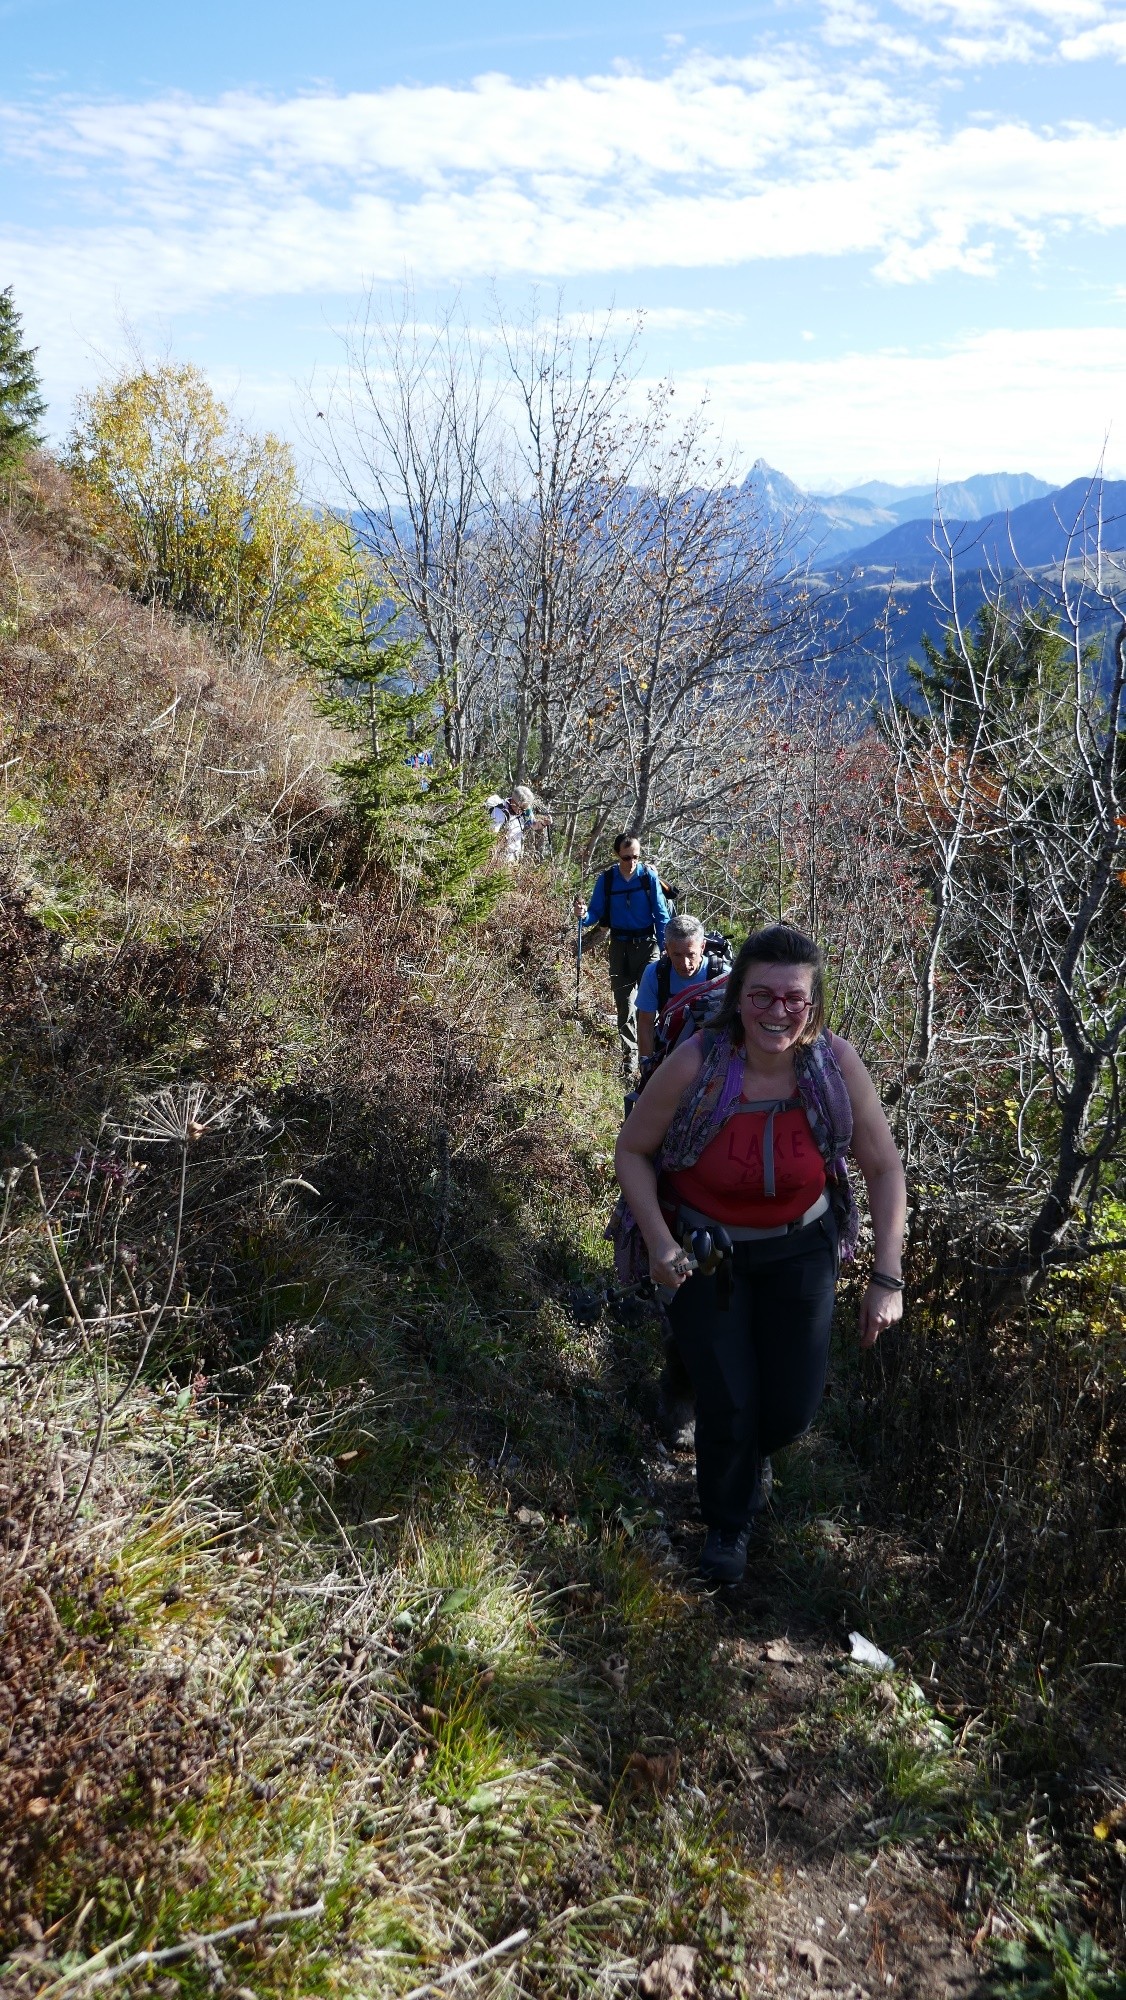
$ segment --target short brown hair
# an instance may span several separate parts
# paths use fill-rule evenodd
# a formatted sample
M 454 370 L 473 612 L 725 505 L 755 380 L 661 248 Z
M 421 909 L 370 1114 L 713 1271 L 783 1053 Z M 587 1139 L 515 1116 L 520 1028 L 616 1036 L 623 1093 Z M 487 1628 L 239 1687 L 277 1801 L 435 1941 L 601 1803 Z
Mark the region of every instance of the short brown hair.
M 779 923 L 753 931 L 740 948 L 729 976 L 722 1007 L 713 1024 L 717 1030 L 726 1029 L 735 1045 L 741 1046 L 745 1038 L 739 1003 L 748 968 L 753 963 L 810 967 L 813 971 L 811 990 L 812 1004 L 800 1037 L 801 1044 L 812 1043 L 823 1030 L 825 1022 L 824 989 L 824 957 L 818 944 L 793 926 Z

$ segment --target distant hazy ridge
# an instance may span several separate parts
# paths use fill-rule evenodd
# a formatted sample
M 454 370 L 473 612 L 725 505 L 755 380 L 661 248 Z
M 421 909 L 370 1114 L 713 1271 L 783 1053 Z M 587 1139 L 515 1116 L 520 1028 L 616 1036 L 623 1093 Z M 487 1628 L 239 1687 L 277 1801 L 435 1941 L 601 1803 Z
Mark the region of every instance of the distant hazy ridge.
M 897 488 L 877 480 L 836 496 L 807 495 L 795 483 L 759 459 L 740 489 L 774 527 L 790 526 L 789 546 L 822 577 L 821 605 L 827 630 L 836 633 L 831 648 L 834 674 L 862 695 L 871 685 L 873 656 L 884 656 L 882 626 L 891 607 L 889 638 L 897 683 L 911 654 L 918 655 L 924 631 L 937 638 L 948 616 L 944 540 L 949 540 L 957 573 L 962 616 L 972 616 L 995 579 L 1029 572 L 1047 588 L 1068 552 L 1078 555 L 1099 530 L 1104 551 L 1126 551 L 1126 481 L 1095 483 L 1085 476 L 1056 489 L 1029 474 L 983 474 L 943 488 Z

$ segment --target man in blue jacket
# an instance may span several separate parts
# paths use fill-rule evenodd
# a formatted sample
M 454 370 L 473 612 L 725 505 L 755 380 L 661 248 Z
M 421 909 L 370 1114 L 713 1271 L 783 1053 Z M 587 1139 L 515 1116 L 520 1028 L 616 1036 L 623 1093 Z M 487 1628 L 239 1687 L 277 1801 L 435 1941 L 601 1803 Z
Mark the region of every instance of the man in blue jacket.
M 647 965 L 659 956 L 670 913 L 656 870 L 640 864 L 640 844 L 634 836 L 622 833 L 614 842 L 617 864 L 599 874 L 585 914 L 581 898 L 575 900 L 575 913 L 582 918 L 584 928 L 608 925 L 610 933 L 609 969 L 622 1051 L 623 1073 L 631 1081 L 637 1070 L 636 990 Z

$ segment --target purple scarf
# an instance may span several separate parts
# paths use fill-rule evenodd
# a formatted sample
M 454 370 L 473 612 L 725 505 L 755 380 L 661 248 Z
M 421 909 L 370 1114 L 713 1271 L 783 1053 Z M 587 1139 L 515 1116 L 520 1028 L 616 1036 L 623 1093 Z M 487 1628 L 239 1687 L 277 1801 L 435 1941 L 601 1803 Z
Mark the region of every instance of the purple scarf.
M 859 1216 L 845 1161 L 854 1125 L 848 1089 L 826 1032 L 822 1031 L 815 1042 L 795 1050 L 794 1061 L 798 1095 L 826 1167 L 826 1189 L 837 1226 L 840 1257 L 853 1257 L 859 1229 Z M 653 1165 L 658 1176 L 693 1166 L 728 1120 L 741 1095 L 744 1057 L 725 1034 L 706 1036 L 704 1060 L 697 1081 L 677 1106 Z M 605 1235 L 614 1245 L 615 1271 L 621 1283 L 636 1284 L 648 1274 L 648 1253 L 641 1233 L 624 1197 L 619 1197 Z

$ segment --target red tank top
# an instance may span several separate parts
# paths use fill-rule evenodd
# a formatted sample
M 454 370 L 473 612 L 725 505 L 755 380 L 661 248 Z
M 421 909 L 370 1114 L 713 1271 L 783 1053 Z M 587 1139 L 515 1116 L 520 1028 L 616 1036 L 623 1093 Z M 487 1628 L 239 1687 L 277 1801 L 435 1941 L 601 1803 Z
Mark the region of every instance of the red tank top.
M 826 1187 L 825 1164 L 800 1101 L 796 1097 L 772 1113 L 765 1105 L 741 1102 L 692 1167 L 670 1173 L 664 1178 L 679 1201 L 725 1224 L 746 1227 L 772 1227 L 795 1220 L 817 1201 Z M 772 1124 L 772 1174 L 764 1163 L 764 1135 L 769 1118 Z

